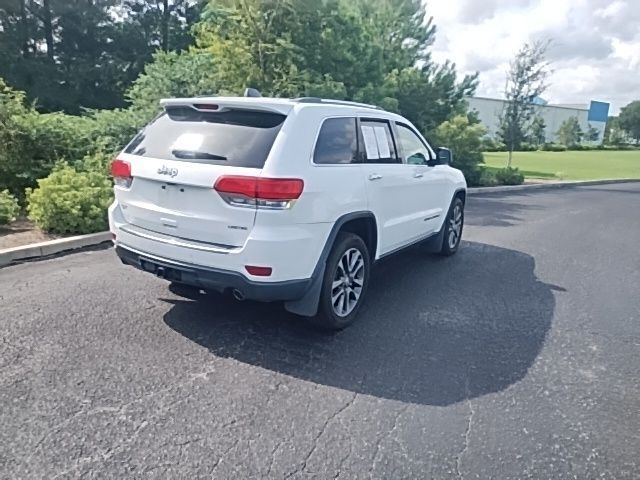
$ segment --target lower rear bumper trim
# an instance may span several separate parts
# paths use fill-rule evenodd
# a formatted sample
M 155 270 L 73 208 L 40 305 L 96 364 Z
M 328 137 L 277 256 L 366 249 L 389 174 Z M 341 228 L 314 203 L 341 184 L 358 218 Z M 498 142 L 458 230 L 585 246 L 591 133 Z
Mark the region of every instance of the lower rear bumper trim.
M 311 279 L 307 279 L 273 282 L 256 282 L 249 279 L 237 272 L 193 265 L 159 257 L 134 250 L 118 244 L 115 249 L 117 255 L 123 263 L 144 271 L 152 273 L 171 281 L 221 292 L 230 289 L 237 289 L 241 291 L 246 299 L 269 302 L 270 301 L 288 301 L 300 299 L 306 292 L 311 284 Z

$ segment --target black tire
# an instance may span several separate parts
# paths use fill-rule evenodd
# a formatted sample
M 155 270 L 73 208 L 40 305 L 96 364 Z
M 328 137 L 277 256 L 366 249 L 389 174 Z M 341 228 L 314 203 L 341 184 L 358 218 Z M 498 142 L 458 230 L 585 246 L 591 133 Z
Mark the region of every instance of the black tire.
M 455 197 L 451 205 L 443 226 L 444 232 L 441 249 L 438 253 L 443 256 L 450 256 L 455 254 L 458 250 L 462 236 L 464 221 L 464 203 L 459 197 Z
M 201 289 L 197 287 L 185 284 L 175 282 L 171 282 L 169 286 L 169 290 L 174 294 L 181 297 L 193 300 L 200 298 L 202 296 Z
M 317 315 L 310 320 L 317 326 L 327 330 L 340 330 L 353 323 L 363 302 L 369 282 L 370 260 L 368 249 L 361 237 L 352 233 L 340 232 L 337 237 L 326 264 L 319 302 L 319 310 Z M 348 258 L 353 258 L 354 270 L 345 274 L 344 269 L 350 266 L 346 264 Z M 340 281 L 340 277 L 345 283 L 334 288 L 334 282 Z M 362 270 L 356 268 L 360 263 L 362 259 Z M 338 299 L 335 306 L 333 298 Z M 342 310 L 342 315 L 337 311 Z M 361 282 L 361 287 L 357 284 Z

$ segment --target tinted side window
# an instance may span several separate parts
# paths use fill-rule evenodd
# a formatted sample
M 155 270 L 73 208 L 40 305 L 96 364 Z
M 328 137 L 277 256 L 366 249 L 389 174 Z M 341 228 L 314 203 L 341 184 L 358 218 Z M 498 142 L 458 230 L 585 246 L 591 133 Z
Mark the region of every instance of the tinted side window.
M 367 163 L 402 163 L 398 157 L 389 122 L 381 120 L 361 120 L 361 130 L 364 150 Z
M 315 148 L 313 160 L 315 164 L 348 164 L 357 162 L 357 143 L 356 118 L 331 118 L 324 121 L 321 127 Z
M 429 151 L 417 135 L 409 128 L 401 124 L 396 124 L 397 126 L 398 140 L 403 152 L 406 164 L 426 164 L 430 157 Z
M 125 153 L 159 159 L 176 160 L 244 167 L 262 168 L 284 121 L 286 116 L 276 113 L 234 109 L 217 112 L 202 112 L 189 107 L 167 107 L 165 112 L 144 128 L 130 143 L 125 149 Z

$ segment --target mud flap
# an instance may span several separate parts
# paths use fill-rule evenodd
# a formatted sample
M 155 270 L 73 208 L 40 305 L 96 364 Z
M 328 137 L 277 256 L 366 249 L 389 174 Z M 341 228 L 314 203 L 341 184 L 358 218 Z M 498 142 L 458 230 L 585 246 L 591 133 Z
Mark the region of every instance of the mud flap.
M 442 244 L 443 246 L 445 228 L 446 220 L 440 230 L 440 231 L 433 235 L 428 239 L 424 242 L 424 246 L 428 253 L 440 253 L 442 250 Z
M 325 262 L 317 275 L 316 274 L 309 288 L 303 297 L 294 301 L 288 301 L 283 304 L 286 310 L 297 315 L 308 317 L 312 317 L 317 314 L 326 264 Z

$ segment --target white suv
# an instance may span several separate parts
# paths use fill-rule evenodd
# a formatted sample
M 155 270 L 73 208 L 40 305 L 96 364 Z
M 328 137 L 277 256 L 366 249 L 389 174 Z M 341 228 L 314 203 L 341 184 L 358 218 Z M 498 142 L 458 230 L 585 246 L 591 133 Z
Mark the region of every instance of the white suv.
M 133 139 L 112 164 L 116 198 L 109 210 L 109 222 L 118 256 L 125 263 L 169 280 L 176 287 L 231 292 L 238 300 L 284 301 L 286 310 L 309 317 L 326 328 L 341 329 L 353 321 L 367 289 L 372 264 L 380 258 L 426 239 L 430 249 L 449 256 L 457 251 L 462 233 L 466 186 L 462 173 L 449 165 L 452 156 L 447 149 L 433 149 L 412 124 L 399 115 L 362 104 L 313 98 L 285 99 L 248 97 L 163 99 L 163 111 Z

